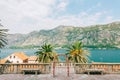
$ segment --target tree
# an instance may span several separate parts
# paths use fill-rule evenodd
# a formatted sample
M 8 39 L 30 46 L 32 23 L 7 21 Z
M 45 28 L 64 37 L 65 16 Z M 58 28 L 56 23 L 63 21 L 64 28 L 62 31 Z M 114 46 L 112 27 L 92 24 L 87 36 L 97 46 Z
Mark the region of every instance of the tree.
M 0 24 L 0 48 L 3 48 L 7 43 L 7 39 L 6 38 L 7 34 L 5 33 L 9 30 L 7 29 L 6 29 L 3 27 L 4 26 Z
M 68 60 L 69 60 L 75 63 L 87 63 L 89 59 L 88 56 L 89 58 L 89 52 L 86 50 L 82 49 L 82 42 L 78 42 L 80 41 L 76 42 L 68 47 L 67 46 L 67 51 L 66 55 L 68 56 Z
M 58 57 L 54 57 L 57 56 L 57 53 L 53 52 L 53 47 L 49 44 L 46 44 L 42 45 L 40 49 L 39 48 L 37 52 L 34 53 L 39 57 L 37 58 L 38 62 L 44 63 L 48 63 L 53 61 L 54 59 L 57 60 L 58 60 Z

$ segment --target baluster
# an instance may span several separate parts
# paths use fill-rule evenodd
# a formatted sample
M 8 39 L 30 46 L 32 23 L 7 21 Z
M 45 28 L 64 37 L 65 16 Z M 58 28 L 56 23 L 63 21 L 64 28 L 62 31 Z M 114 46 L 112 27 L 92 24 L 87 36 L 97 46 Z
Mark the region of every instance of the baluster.
M 4 73 L 7 73 L 7 64 L 5 64 L 4 69 Z
M 119 68 L 118 66 L 118 70 L 120 70 L 120 65 L 118 63 Z
M 112 71 L 115 72 L 115 65 L 113 65 L 113 67 Z
M 109 64 L 108 69 L 110 74 L 112 71 L 112 66 Z
M 111 72 L 114 72 L 114 66 L 115 65 L 111 64 Z
M 19 74 L 20 72 L 20 64 L 17 64 L 18 72 Z
M 13 68 L 13 64 L 10 64 L 9 67 L 9 73 L 12 73 L 14 69 Z
M 14 64 L 14 73 L 17 73 L 17 66 L 18 65 Z

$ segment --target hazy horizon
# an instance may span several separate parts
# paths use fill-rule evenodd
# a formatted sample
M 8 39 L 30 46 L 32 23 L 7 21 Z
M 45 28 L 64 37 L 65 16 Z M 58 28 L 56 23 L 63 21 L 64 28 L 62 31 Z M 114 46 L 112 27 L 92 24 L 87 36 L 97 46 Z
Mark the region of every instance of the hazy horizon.
M 98 25 L 103 25 L 112 23 L 116 22 L 120 22 L 120 21 L 111 21 L 113 22 L 104 23 L 91 25 L 85 26 L 80 26 L 68 25 L 60 25 L 50 29 L 44 29 L 32 30 L 30 32 L 26 33 L 19 33 L 17 32 L 13 33 L 9 33 L 9 30 L 8 33 L 11 34 L 28 34 L 34 31 L 47 30 L 51 30 L 56 28 L 60 26 L 70 27 L 68 26 L 77 27 L 85 27 L 83 28 L 88 27 Z
M 20 33 L 24 34 L 29 33 L 32 31 L 41 30 L 52 29 L 59 26 L 59 25 L 72 26 L 85 26 L 101 24 L 105 24 L 110 23 L 116 21 L 120 21 L 120 9 L 119 11 L 120 4 L 119 6 L 120 0 L 114 0 L 116 1 L 110 0 L 99 0 L 101 1 L 95 0 L 92 1 L 88 0 L 0 0 L 0 11 L 1 9 L 0 16 L 1 24 L 5 26 L 5 27 L 9 29 L 9 33 Z

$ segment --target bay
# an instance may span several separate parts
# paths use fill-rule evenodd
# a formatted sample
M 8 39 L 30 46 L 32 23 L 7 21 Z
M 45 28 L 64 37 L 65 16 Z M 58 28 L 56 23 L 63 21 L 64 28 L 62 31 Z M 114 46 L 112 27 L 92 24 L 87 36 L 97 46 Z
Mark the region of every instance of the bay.
M 91 63 L 92 61 L 97 62 L 102 62 L 115 63 L 119 63 L 120 61 L 120 50 L 111 50 L 113 49 L 105 50 L 99 50 L 95 49 L 97 50 L 89 50 L 90 54 L 90 58 L 89 56 Z M 2 59 L 15 52 L 23 52 L 27 55 L 29 56 L 36 55 L 34 53 L 38 50 L 34 49 L 2 49 L 0 53 L 0 56 Z M 56 49 L 58 50 L 54 50 L 59 54 L 63 54 L 67 52 L 63 49 Z M 60 56 L 60 59 L 63 61 L 66 59 L 62 56 Z

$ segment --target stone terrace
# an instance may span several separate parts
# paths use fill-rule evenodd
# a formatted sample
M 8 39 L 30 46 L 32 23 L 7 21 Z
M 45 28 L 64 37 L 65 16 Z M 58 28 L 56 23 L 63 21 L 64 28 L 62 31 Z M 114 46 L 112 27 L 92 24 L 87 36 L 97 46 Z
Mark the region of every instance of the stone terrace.
M 112 74 L 98 75 L 94 75 L 80 74 L 71 74 L 70 77 L 67 77 L 65 73 L 65 76 L 63 72 L 62 75 L 57 75 L 54 77 L 53 78 L 52 74 L 47 74 L 33 75 L 29 75 L 15 74 L 4 74 L 0 75 L 0 80 L 120 80 L 120 75 L 118 74 Z

